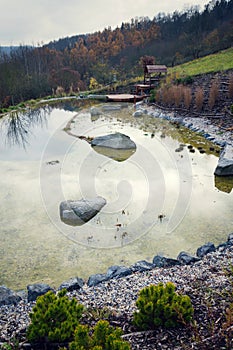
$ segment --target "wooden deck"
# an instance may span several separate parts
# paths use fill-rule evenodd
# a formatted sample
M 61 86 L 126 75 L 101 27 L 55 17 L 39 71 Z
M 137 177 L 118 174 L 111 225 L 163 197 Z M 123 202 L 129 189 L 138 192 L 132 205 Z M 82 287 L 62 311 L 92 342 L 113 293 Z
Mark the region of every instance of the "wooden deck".
M 132 102 L 134 103 L 143 100 L 143 98 L 148 97 L 145 95 L 141 95 L 123 94 L 114 94 L 110 95 L 106 95 L 107 101 L 112 102 Z

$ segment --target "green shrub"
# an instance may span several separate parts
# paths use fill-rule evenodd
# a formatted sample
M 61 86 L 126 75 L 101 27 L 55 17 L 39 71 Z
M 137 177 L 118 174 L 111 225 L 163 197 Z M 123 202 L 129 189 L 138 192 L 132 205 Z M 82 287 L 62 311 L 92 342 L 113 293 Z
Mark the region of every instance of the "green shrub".
M 77 303 L 76 298 L 71 300 L 65 295 L 67 290 L 62 290 L 56 295 L 51 291 L 37 298 L 36 304 L 33 308 L 32 313 L 30 313 L 31 323 L 28 328 L 27 333 L 28 341 L 45 343 L 50 342 L 66 342 L 72 340 L 75 329 L 78 325 L 83 311 L 83 306 Z
M 76 329 L 75 334 L 74 341 L 70 343 L 69 350 L 130 350 L 130 346 L 128 342 L 121 340 L 122 331 L 119 327 L 115 329 L 109 325 L 108 321 L 100 320 L 95 326 L 92 334 L 90 337 L 90 331 L 87 325 L 79 325 Z
M 179 78 L 178 77 L 175 81 L 176 84 L 188 85 L 193 83 L 193 78 L 190 76 L 184 76 L 186 77 Z
M 135 312 L 133 317 L 134 323 L 137 327 L 143 330 L 152 329 L 161 326 L 168 328 L 172 327 L 176 327 L 182 324 L 185 324 L 191 321 L 193 313 L 193 310 L 190 298 L 185 295 L 181 295 L 175 292 L 175 285 L 169 281 L 165 286 L 161 282 L 157 285 L 151 285 L 145 288 L 140 291 L 139 297 L 136 302 L 136 306 L 138 307 L 139 311 Z

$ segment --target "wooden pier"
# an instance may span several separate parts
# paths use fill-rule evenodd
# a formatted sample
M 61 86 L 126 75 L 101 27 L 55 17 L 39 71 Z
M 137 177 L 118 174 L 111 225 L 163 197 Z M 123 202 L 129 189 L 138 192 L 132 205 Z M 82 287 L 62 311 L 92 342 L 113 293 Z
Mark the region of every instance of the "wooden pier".
M 110 95 L 106 95 L 106 98 L 108 102 L 130 102 L 135 103 L 142 100 L 148 96 L 146 95 L 142 95 L 124 94 L 112 94 Z

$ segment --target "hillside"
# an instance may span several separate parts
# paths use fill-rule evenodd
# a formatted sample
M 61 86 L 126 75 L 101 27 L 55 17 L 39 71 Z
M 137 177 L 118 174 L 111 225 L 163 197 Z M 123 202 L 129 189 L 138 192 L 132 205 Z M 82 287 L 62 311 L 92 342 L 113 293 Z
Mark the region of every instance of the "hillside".
M 229 49 L 221 51 L 215 54 L 208 55 L 204 57 L 185 63 L 172 68 L 168 71 L 171 73 L 177 73 L 184 76 L 195 76 L 201 74 L 211 73 L 230 70 L 233 69 L 233 48 L 229 48 Z
M 233 22 L 233 0 L 221 0 L 219 1 L 211 1 L 205 7 L 204 11 L 200 12 L 198 7 L 191 7 L 183 12 L 176 11 L 172 14 L 157 14 L 152 20 L 147 17 L 131 19 L 131 23 L 122 23 L 120 27 L 113 29 L 109 27 L 100 32 L 61 39 L 44 46 L 35 48 L 22 46 L 12 51 L 6 56 L 0 51 L 0 78 L 1 82 L 0 95 L 0 108 L 5 108 L 23 101 L 56 94 L 56 92 L 74 93 L 110 84 L 117 80 L 124 80 L 142 75 L 143 71 L 141 62 L 144 55 L 152 58 L 156 64 L 165 64 L 170 67 L 230 48 L 233 44 L 232 26 Z

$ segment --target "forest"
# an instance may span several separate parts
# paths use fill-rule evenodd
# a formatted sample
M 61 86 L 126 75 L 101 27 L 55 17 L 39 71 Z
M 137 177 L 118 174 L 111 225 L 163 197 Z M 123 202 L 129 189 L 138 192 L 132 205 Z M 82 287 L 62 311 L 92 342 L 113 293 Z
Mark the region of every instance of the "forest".
M 171 14 L 159 13 L 151 19 L 147 17 L 133 18 L 130 23 L 123 23 L 118 27 L 113 29 L 109 27 L 94 33 L 64 38 L 39 47 L 20 46 L 8 52 L 0 48 L 0 108 L 6 108 L 24 101 L 55 94 L 62 91 L 66 93 L 76 93 L 91 88 L 95 88 L 102 85 L 111 84 L 115 78 L 121 80 L 139 76 L 143 74 L 143 57 L 151 56 L 156 64 L 164 64 L 168 66 L 172 66 L 198 58 L 231 47 L 233 43 L 233 0 L 211 0 L 201 12 L 197 6 L 190 7 L 181 12 L 176 11 Z

